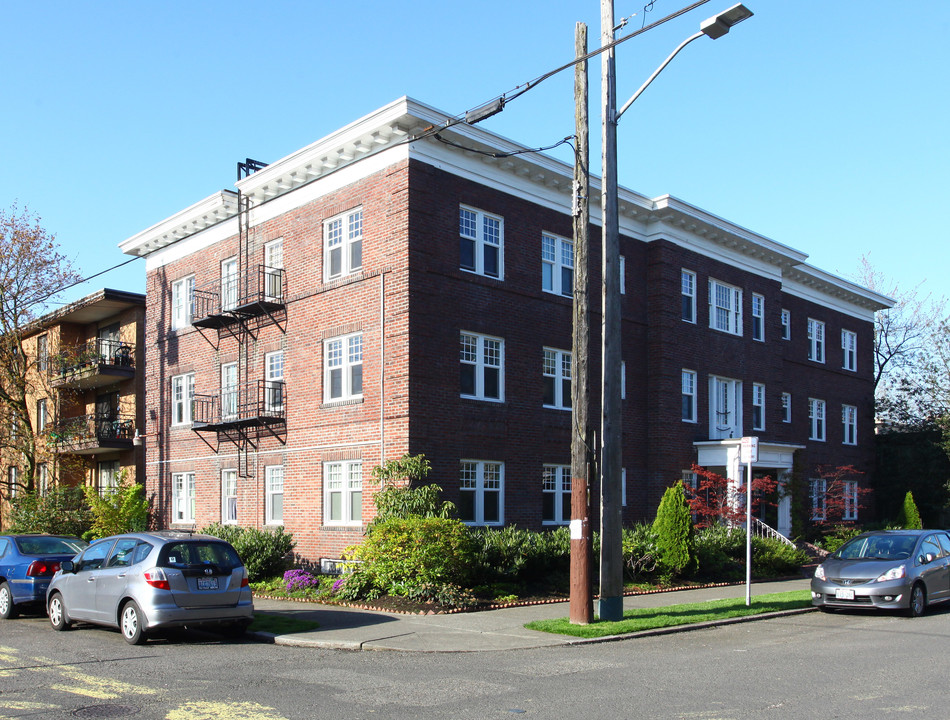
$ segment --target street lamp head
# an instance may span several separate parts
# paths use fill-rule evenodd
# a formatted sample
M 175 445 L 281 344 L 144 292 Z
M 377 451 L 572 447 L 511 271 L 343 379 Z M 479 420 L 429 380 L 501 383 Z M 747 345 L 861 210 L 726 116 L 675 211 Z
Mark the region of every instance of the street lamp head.
M 701 32 L 712 39 L 717 39 L 728 33 L 731 27 L 751 17 L 753 13 L 741 3 L 739 3 L 716 15 L 703 21 L 700 26 Z

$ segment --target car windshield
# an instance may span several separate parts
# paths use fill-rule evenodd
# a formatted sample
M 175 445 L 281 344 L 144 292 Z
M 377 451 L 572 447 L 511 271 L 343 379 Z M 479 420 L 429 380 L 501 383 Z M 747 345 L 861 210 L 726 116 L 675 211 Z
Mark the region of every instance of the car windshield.
M 79 539 L 48 536 L 14 538 L 20 553 L 26 555 L 73 555 L 83 550 L 89 544 Z
M 207 541 L 183 541 L 168 544 L 163 549 L 159 561 L 159 565 L 172 568 L 206 564 L 213 564 L 224 570 L 231 570 L 242 565 L 241 561 L 236 552 L 231 546 L 223 542 Z
M 918 538 L 913 535 L 889 535 L 874 535 L 857 537 L 845 544 L 835 553 L 835 557 L 842 559 L 900 560 L 910 557 Z

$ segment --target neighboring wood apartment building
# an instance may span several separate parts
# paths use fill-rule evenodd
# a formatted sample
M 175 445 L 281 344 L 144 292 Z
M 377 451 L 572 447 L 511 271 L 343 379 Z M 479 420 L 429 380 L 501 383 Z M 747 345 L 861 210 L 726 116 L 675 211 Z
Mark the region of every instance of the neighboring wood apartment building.
M 123 474 L 131 480 L 141 480 L 144 455 L 136 450 L 133 440 L 136 429 L 143 426 L 145 412 L 139 400 L 144 394 L 144 374 L 138 362 L 143 356 L 145 295 L 105 288 L 39 318 L 23 330 L 22 347 L 27 369 L 27 407 L 29 418 L 8 417 L 3 433 L 4 500 L 26 490 L 31 473 L 36 491 L 43 492 L 54 484 L 89 485 L 103 490 L 117 485 Z M 24 432 L 33 436 L 37 451 L 28 459 L 20 449 Z
M 243 163 L 236 191 L 221 191 L 121 243 L 122 251 L 147 259 L 146 396 L 149 413 L 145 479 L 163 525 L 197 527 L 216 521 L 256 526 L 282 525 L 297 538 L 297 552 L 306 559 L 332 558 L 360 539 L 373 511 L 373 466 L 406 453 L 425 453 L 433 465 L 432 476 L 468 523 L 543 528 L 569 521 L 572 246 L 571 166 L 518 145 L 476 126 L 447 125 L 448 115 L 404 97 L 273 164 Z M 872 337 L 874 312 L 889 305 L 889 299 L 805 264 L 806 255 L 669 196 L 652 199 L 621 189 L 624 520 L 652 519 L 663 491 L 697 463 L 739 480 L 738 443 L 743 434 L 760 437 L 758 471 L 787 479 L 794 470 L 816 479 L 818 465 L 852 465 L 867 472 L 873 467 Z M 599 240 L 591 248 L 593 313 L 592 367 L 599 368 Z M 785 533 L 790 531 L 792 498 L 786 494 L 768 520 Z M 814 482 L 814 503 L 821 505 L 821 483 Z

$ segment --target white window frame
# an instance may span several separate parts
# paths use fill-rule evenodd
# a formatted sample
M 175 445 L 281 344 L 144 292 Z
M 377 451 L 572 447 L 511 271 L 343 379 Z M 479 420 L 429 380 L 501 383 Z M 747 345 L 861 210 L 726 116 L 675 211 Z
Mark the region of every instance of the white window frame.
M 236 469 L 221 469 L 221 523 L 225 525 L 237 524 L 238 520 L 238 482 Z
M 363 231 L 363 207 L 358 207 L 324 220 L 324 241 L 323 245 L 324 257 L 324 280 L 328 281 L 354 274 L 362 269 Z M 335 253 L 339 253 L 339 270 L 333 270 L 333 258 Z
M 493 215 L 469 206 L 460 205 L 459 217 L 460 257 L 460 267 L 462 271 L 500 280 L 504 280 L 504 222 L 501 216 Z M 463 242 L 471 247 L 474 263 L 470 266 L 463 265 L 461 261 L 461 246 Z M 486 267 L 486 257 L 492 252 L 496 253 L 497 274 L 491 273 Z
M 841 330 L 842 349 L 843 353 L 842 364 L 843 369 L 854 372 L 857 372 L 857 353 L 856 349 L 857 337 L 857 332 L 846 330 Z
M 361 400 L 363 396 L 363 343 L 362 332 L 357 332 L 324 340 L 324 404 Z M 335 373 L 340 373 L 339 396 L 334 396 L 333 378 Z
M 193 422 L 192 411 L 192 402 L 194 398 L 195 380 L 195 372 L 174 375 L 171 379 L 171 417 L 173 426 L 189 425 Z
M 854 521 L 858 520 L 858 482 L 854 480 L 847 480 L 843 482 L 842 491 L 844 506 L 842 520 L 847 521 Z
M 843 439 L 842 444 L 847 445 L 857 445 L 857 407 L 852 405 L 842 404 L 842 411 Z
M 723 439 L 742 436 L 743 420 L 743 405 L 742 400 L 743 384 L 741 380 L 719 376 L 709 375 L 709 416 L 710 438 L 715 439 Z
M 284 264 L 283 259 L 283 239 L 279 238 L 264 244 L 264 295 L 267 300 L 274 301 L 282 301 L 284 296 L 283 279 Z
M 98 462 L 97 467 L 97 488 L 99 496 L 103 496 L 108 492 L 113 492 L 118 489 L 121 473 L 121 467 L 118 460 L 107 460 Z
M 738 336 L 742 336 L 742 289 L 713 279 L 709 279 L 709 327 L 718 331 Z
M 463 459 L 460 463 L 460 493 L 473 493 L 473 519 L 461 519 L 465 524 L 475 526 L 500 526 L 504 524 L 504 462 Z M 497 494 L 497 519 L 486 522 L 486 496 L 490 493 Z
M 461 392 L 461 397 L 492 402 L 503 402 L 505 394 L 504 359 L 504 340 L 500 338 L 463 331 L 460 334 L 460 365 L 466 367 L 474 367 L 474 392 L 470 393 Z M 497 397 L 486 395 L 486 379 L 489 372 L 497 372 L 497 381 L 498 393 Z
M 791 340 L 791 315 L 790 311 L 786 309 L 781 309 L 782 340 Z
M 819 399 L 809 398 L 808 402 L 809 410 L 810 431 L 809 440 L 822 441 L 826 441 L 826 401 Z
M 760 383 L 752 383 L 752 403 L 753 407 L 752 426 L 753 430 L 765 431 L 766 427 L 765 412 L 766 412 L 765 385 Z
M 44 372 L 48 369 L 49 359 L 49 339 L 48 334 L 44 334 L 37 337 L 36 344 L 36 364 L 39 371 Z
M 41 496 L 45 496 L 49 488 L 49 466 L 47 462 L 41 462 L 36 465 L 37 473 L 37 482 L 38 490 Z
M 41 398 L 36 400 L 36 429 L 37 433 L 45 432 L 48 422 L 48 403 L 46 398 Z
M 756 341 L 765 342 L 765 299 L 763 295 L 756 293 L 752 293 L 752 339 Z
M 172 524 L 186 524 L 195 522 L 196 497 L 195 478 L 195 472 L 178 472 L 172 474 L 172 513 L 171 520 Z
M 810 317 L 807 322 L 807 334 L 809 342 L 808 359 L 820 363 L 825 363 L 825 322 L 814 319 Z
M 574 245 L 572 240 L 546 232 L 542 232 L 542 291 L 549 293 L 569 297 L 573 297 L 574 261 Z
M 790 423 L 792 419 L 792 398 L 791 393 L 783 392 L 781 395 L 783 418 L 783 423 Z
M 543 407 L 570 411 L 572 408 L 571 404 L 572 360 L 572 352 L 548 347 L 543 347 L 543 356 L 542 372 L 546 396 L 547 386 L 551 382 L 553 389 L 553 402 L 543 402 Z
M 220 412 L 222 421 L 229 422 L 238 419 L 239 413 L 239 371 L 237 362 L 231 362 L 220 365 Z
M 681 419 L 683 422 L 698 423 L 697 400 L 697 387 L 698 377 L 697 372 L 691 370 L 683 369 L 681 372 Z M 687 413 L 687 409 L 689 417 L 686 417 Z
M 323 525 L 328 526 L 362 526 L 362 495 L 363 491 L 362 460 L 326 461 L 323 466 Z M 337 500 L 338 516 L 334 512 L 334 504 Z
M 284 411 L 284 354 L 282 350 L 265 353 L 264 360 L 265 379 L 264 398 L 264 408 L 267 413 L 280 413 Z
M 233 256 L 222 261 L 220 267 L 220 307 L 222 312 L 233 310 L 238 305 L 239 299 L 239 269 L 237 256 Z
M 9 466 L 8 468 L 7 479 L 9 491 L 9 498 L 16 498 L 19 489 L 18 484 L 18 471 L 20 469 L 16 466 Z
M 283 465 L 265 466 L 265 524 L 272 526 L 284 524 L 283 514 L 284 510 L 284 482 L 285 474 Z M 276 502 L 279 497 L 279 510 Z
M 194 303 L 195 275 L 189 275 L 173 282 L 171 288 L 172 299 L 171 329 L 177 330 L 190 327 L 193 321 Z
M 697 283 L 697 276 L 695 272 L 683 269 L 681 269 L 681 320 L 695 325 L 697 321 L 696 291 Z
M 812 478 L 809 482 L 809 495 L 811 507 L 810 520 L 820 522 L 826 520 L 827 506 L 827 483 L 825 478 Z
M 571 465 L 544 464 L 542 471 L 542 491 L 543 495 L 542 516 L 542 525 L 551 526 L 568 524 L 571 519 L 571 498 L 572 484 Z M 545 519 L 544 503 L 548 496 L 552 496 L 553 503 L 552 507 L 553 517 Z

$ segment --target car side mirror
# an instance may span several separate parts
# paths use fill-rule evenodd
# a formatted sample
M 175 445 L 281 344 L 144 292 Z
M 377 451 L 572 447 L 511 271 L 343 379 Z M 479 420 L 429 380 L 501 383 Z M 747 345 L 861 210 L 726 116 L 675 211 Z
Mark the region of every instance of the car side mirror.
M 73 561 L 69 560 L 65 560 L 60 563 L 60 568 L 63 573 L 71 573 L 75 572 L 75 567 Z
M 933 562 L 936 558 L 935 554 L 930 553 L 926 553 L 925 558 L 926 558 L 926 562 L 929 563 Z

